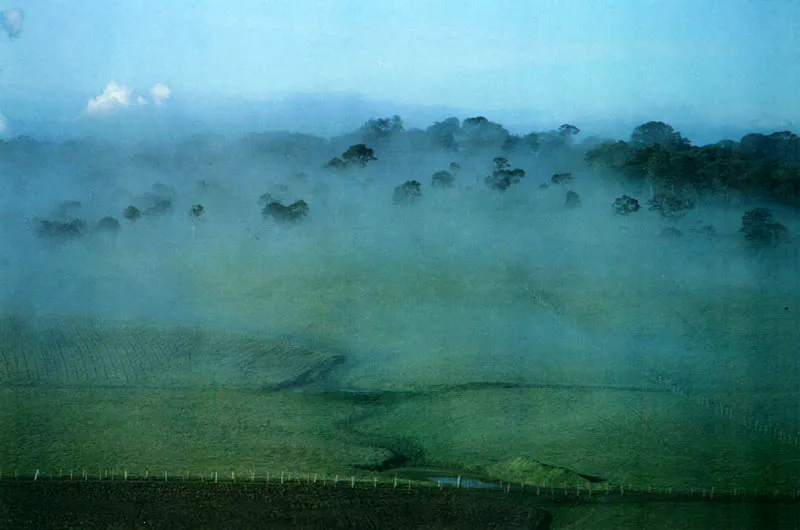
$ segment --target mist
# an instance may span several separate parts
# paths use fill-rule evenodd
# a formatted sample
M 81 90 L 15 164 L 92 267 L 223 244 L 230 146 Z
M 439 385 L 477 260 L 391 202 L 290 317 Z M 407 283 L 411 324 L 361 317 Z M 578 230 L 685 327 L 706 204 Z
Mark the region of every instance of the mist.
M 563 527 L 619 528 L 651 509 L 673 510 L 663 527 L 687 528 L 681 514 L 711 506 L 729 509 L 729 521 L 759 502 L 797 502 L 800 345 L 800 107 L 786 87 L 798 85 L 794 43 L 799 3 L 734 0 L 723 10 L 714 2 L 621 1 L 613 7 L 582 1 L 420 6 L 388 0 L 381 5 L 253 2 L 211 5 L 60 3 L 57 10 L 26 0 L 0 16 L 0 231 L 0 468 L 39 486 L 74 469 L 134 481 L 174 475 L 205 483 L 210 476 L 247 477 L 271 488 L 270 477 L 336 486 L 341 477 L 394 493 L 400 481 L 430 489 L 494 486 L 551 510 Z M 764 526 L 766 511 L 756 507 L 750 527 Z
M 631 383 L 640 376 L 631 373 L 629 356 L 684 368 L 673 376 L 703 386 L 691 371 L 695 355 L 713 359 L 727 331 L 711 337 L 697 311 L 727 311 L 751 297 L 770 312 L 741 318 L 784 318 L 797 312 L 797 213 L 787 206 L 744 197 L 725 202 L 714 196 L 701 197 L 696 207 L 680 218 L 667 218 L 646 209 L 629 216 L 616 215 L 611 206 L 623 194 L 633 194 L 645 202 L 649 194 L 583 162 L 586 147 L 577 142 L 556 154 L 520 148 L 504 155 L 512 167 L 524 169 L 524 179 L 502 192 L 484 183 L 499 150 L 489 147 L 445 151 L 430 147 L 422 130 L 403 131 L 376 143 L 375 162 L 338 171 L 324 168 L 326 161 L 364 138 L 360 130 L 333 139 L 287 133 L 189 136 L 166 143 L 117 144 L 90 138 L 59 143 L 20 139 L 4 143 L 2 300 L 6 312 L 23 312 L 31 318 L 74 312 L 106 319 L 159 321 L 279 335 L 311 333 L 352 352 L 341 387 L 360 389 L 496 381 Z M 767 205 L 795 238 L 779 248 L 753 251 L 740 231 L 745 210 Z M 304 199 L 310 211 L 299 223 L 286 223 L 264 215 L 263 193 L 285 205 Z M 43 220 L 84 219 L 88 228 L 77 238 L 62 234 L 42 235 Z M 421 182 L 421 198 L 411 204 L 393 204 L 393 191 L 409 179 Z M 432 187 L 431 175 L 458 163 L 452 188 Z M 122 217 L 130 205 L 153 212 L 133 221 Z M 574 180 L 565 185 L 552 184 L 551 175 L 570 169 Z M 118 231 L 96 227 L 106 215 L 119 220 Z M 768 353 L 755 343 L 746 345 L 753 362 Z M 566 191 L 579 193 L 580 208 L 565 205 Z M 665 237 L 664 229 L 677 229 L 681 237 Z M 192 206 L 202 204 L 202 215 L 192 215 Z M 714 236 L 699 230 L 713 225 Z M 166 208 L 153 207 L 162 198 Z

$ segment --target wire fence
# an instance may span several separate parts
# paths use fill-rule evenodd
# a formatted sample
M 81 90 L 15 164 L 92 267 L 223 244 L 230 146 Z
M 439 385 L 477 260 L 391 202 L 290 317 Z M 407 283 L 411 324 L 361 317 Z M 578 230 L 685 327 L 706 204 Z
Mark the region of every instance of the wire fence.
M 0 471 L 0 482 L 63 482 L 92 484 L 99 483 L 161 483 L 165 484 L 191 482 L 212 485 L 227 484 L 246 484 L 270 487 L 293 487 L 297 486 L 364 490 L 372 489 L 391 490 L 400 492 L 418 489 L 446 491 L 485 491 L 500 495 L 523 494 L 554 499 L 621 501 L 694 501 L 727 503 L 734 502 L 761 502 L 800 503 L 800 486 L 789 488 L 724 488 L 708 487 L 686 488 L 656 487 L 638 484 L 605 483 L 576 486 L 563 482 L 543 481 L 537 484 L 514 482 L 485 482 L 461 475 L 418 480 L 400 477 L 343 475 L 281 471 L 277 472 L 249 470 L 243 473 L 231 470 L 219 471 L 206 471 L 130 470 L 123 468 L 101 469 L 60 469 L 54 472 L 44 469 Z

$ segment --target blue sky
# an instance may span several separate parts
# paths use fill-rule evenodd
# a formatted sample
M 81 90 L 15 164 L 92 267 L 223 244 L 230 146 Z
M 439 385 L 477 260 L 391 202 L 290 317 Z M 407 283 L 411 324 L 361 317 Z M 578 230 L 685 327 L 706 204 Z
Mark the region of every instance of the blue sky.
M 371 98 L 409 104 L 442 105 L 482 110 L 531 109 L 559 116 L 613 117 L 628 113 L 652 113 L 656 119 L 684 113 L 723 123 L 765 119 L 800 121 L 800 99 L 794 95 L 800 85 L 800 0 L 569 0 L 425 1 L 377 0 L 370 1 L 178 0 L 18 0 L 15 4 L 0 5 L 0 9 L 22 8 L 25 12 L 24 31 L 18 40 L 0 39 L 0 92 L 66 100 L 78 94 L 98 96 L 112 79 L 136 94 L 146 94 L 157 82 L 169 86 L 171 102 L 191 94 L 232 95 L 258 99 L 289 92 L 357 92 Z

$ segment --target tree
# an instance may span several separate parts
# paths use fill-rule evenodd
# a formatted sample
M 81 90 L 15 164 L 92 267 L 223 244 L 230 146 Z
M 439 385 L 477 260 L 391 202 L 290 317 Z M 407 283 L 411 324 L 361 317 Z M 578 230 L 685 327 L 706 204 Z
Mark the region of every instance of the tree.
M 516 150 L 520 146 L 524 145 L 523 140 L 519 135 L 509 135 L 502 144 L 501 148 L 504 153 L 510 153 Z
M 783 164 L 794 165 L 800 165 L 800 138 L 790 131 L 779 131 L 769 135 L 757 134 L 749 134 L 744 136 L 741 141 L 742 150 L 755 158 Z
M 770 145 L 769 139 L 765 134 L 753 133 L 744 136 L 741 140 L 741 146 L 744 152 L 748 154 L 753 155 L 758 158 L 766 158 Z
M 495 157 L 493 161 L 494 170 L 497 171 L 507 169 L 511 166 L 506 158 L 502 157 Z
M 654 188 L 674 190 L 676 183 L 671 153 L 659 143 L 653 145 L 645 148 L 648 154 L 645 166 L 646 178 L 649 184 L 651 198 L 655 195 Z
M 663 122 L 650 121 L 635 128 L 631 135 L 631 145 L 636 148 L 651 147 L 658 144 L 668 149 L 678 149 L 690 146 L 688 140 L 683 138 L 680 133 L 674 130 L 673 127 Z
M 768 208 L 759 207 L 745 212 L 742 218 L 742 227 L 739 231 L 744 233 L 747 241 L 753 246 L 757 248 L 762 248 L 772 246 L 776 246 L 781 243 L 788 242 L 790 239 L 787 228 L 782 224 L 773 220 L 772 212 Z
M 632 149 L 629 144 L 623 141 L 606 141 L 591 149 L 584 154 L 584 159 L 591 167 L 603 169 L 612 169 L 621 170 L 628 162 L 632 153 Z
M 768 191 L 770 196 L 778 200 L 796 205 L 800 205 L 800 167 L 792 167 L 782 166 L 775 169 L 771 175 L 771 180 L 768 185 Z
M 136 207 L 132 205 L 128 205 L 130 206 L 126 207 L 123 213 L 123 217 L 131 221 L 134 221 L 141 218 L 141 211 Z
M 740 177 L 745 171 L 748 164 L 744 154 L 738 150 L 724 145 L 717 144 L 704 146 L 694 154 L 696 169 L 694 182 L 696 188 L 713 192 L 727 192 L 731 187 L 735 187 Z
M 640 206 L 638 200 L 628 195 L 624 195 L 615 199 L 615 200 L 612 206 L 616 214 L 626 216 L 631 214 L 640 210 Z
M 529 151 L 534 152 L 538 151 L 540 144 L 539 133 L 532 132 L 524 136 L 521 140 L 521 144 L 528 148 Z
M 574 125 L 568 124 L 564 124 L 558 127 L 558 133 L 562 136 L 570 138 L 575 136 L 580 133 L 580 129 Z
M 393 200 L 394 204 L 403 205 L 413 204 L 422 198 L 421 183 L 415 180 L 410 180 L 399 186 L 396 187 L 393 193 Z
M 431 186 L 441 188 L 449 188 L 453 186 L 454 176 L 448 171 L 444 170 L 440 170 L 435 172 L 432 177 Z
M 525 170 L 518 168 L 510 169 L 510 165 L 507 159 L 503 157 L 496 157 L 493 161 L 493 165 L 494 169 L 491 175 L 486 177 L 484 181 L 486 185 L 494 189 L 503 191 L 507 189 L 513 184 L 518 183 L 525 175 Z
M 326 163 L 322 168 L 327 169 L 342 170 L 347 168 L 347 163 L 339 157 L 334 157 Z
M 553 184 L 561 185 L 569 183 L 574 180 L 573 174 L 569 172 L 564 173 L 556 173 L 552 175 L 551 180 Z
M 309 205 L 303 200 L 298 200 L 288 206 L 286 206 L 277 201 L 273 201 L 266 205 L 262 211 L 263 217 L 270 217 L 280 222 L 287 223 L 296 223 L 309 214 Z
M 349 147 L 347 151 L 342 154 L 342 158 L 348 165 L 353 164 L 357 164 L 362 168 L 366 166 L 368 162 L 378 160 L 374 155 L 373 149 L 369 148 L 364 144 L 357 144 Z
M 684 216 L 689 210 L 694 208 L 696 204 L 693 199 L 686 197 L 682 197 L 677 194 L 665 193 L 659 193 L 648 201 L 649 210 L 654 211 L 659 211 L 663 217 L 675 218 Z
M 71 219 L 53 221 L 47 220 L 38 220 L 37 235 L 42 238 L 48 238 L 60 242 L 65 242 L 71 239 L 80 237 L 84 235 L 88 232 L 88 223 L 82 219 Z
M 490 123 L 488 119 L 482 116 L 466 118 L 463 125 L 466 127 L 480 127 L 488 125 Z
M 491 122 L 486 118 L 482 116 L 466 118 L 461 127 L 460 135 L 456 138 L 459 142 L 469 147 L 475 148 L 496 147 L 502 147 L 507 142 L 510 135 L 509 131 L 504 128 L 499 124 Z
M 393 134 L 404 131 L 402 119 L 399 115 L 394 115 L 390 118 L 382 118 L 369 120 L 361 126 L 362 138 L 365 142 L 372 142 L 377 141 L 391 137 Z
M 576 208 L 581 206 L 581 200 L 579 195 L 575 192 L 571 190 L 567 192 L 565 206 L 572 208 Z
M 460 122 L 456 117 L 451 117 L 441 122 L 437 122 L 427 128 L 426 133 L 430 140 L 431 145 L 436 148 L 451 150 L 457 150 L 458 146 L 455 137 L 459 133 L 461 128 Z

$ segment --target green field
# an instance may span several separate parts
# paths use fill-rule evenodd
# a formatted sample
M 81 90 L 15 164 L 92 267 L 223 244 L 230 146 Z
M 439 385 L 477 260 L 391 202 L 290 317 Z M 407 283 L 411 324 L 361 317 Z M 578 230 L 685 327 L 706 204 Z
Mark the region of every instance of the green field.
M 588 475 L 603 483 L 674 489 L 791 489 L 797 485 L 798 467 L 796 361 L 791 354 L 798 337 L 794 305 L 778 295 L 749 288 L 682 292 L 680 286 L 640 281 L 634 293 L 614 289 L 626 271 L 601 279 L 561 270 L 559 278 L 535 276 L 545 272 L 499 262 L 495 270 L 463 268 L 455 275 L 395 262 L 368 269 L 347 263 L 322 273 L 302 266 L 275 274 L 245 266 L 220 287 L 213 273 L 233 264 L 199 270 L 208 261 L 196 260 L 192 307 L 204 316 L 193 324 L 104 319 L 84 315 L 20 313 L 3 319 L 2 393 L 0 463 L 6 473 L 79 469 L 182 474 L 292 472 L 370 476 L 370 471 L 399 453 L 408 459 L 384 475 L 402 474 L 404 467 L 436 469 L 525 484 L 562 483 L 584 486 Z

